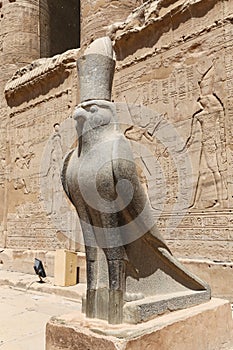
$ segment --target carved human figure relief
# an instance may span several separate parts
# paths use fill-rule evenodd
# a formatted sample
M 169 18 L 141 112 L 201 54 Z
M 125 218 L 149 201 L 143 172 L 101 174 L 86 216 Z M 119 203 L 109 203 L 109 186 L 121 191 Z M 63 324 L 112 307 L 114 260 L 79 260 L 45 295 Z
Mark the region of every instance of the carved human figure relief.
M 80 226 L 75 213 L 63 192 L 60 175 L 62 164 L 62 159 L 71 148 L 75 147 L 77 142 L 77 138 L 74 126 L 74 122 L 72 118 L 67 118 L 60 124 L 57 122 L 51 126 L 51 134 L 44 148 L 43 154 L 41 158 L 40 175 L 40 198 L 43 210 L 44 210 L 51 225 L 57 232 L 57 237 L 59 237 L 59 241 L 65 242 L 65 248 L 83 251 L 83 241 Z
M 224 153 L 224 145 L 225 141 L 224 132 L 224 126 L 223 122 L 224 118 L 224 108 L 219 98 L 213 91 L 214 69 L 211 67 L 204 75 L 200 84 L 200 96 L 198 99 L 200 109 L 192 115 L 190 134 L 183 148 L 183 151 L 188 149 L 196 140 L 199 131 L 200 149 L 198 165 L 198 173 L 196 187 L 192 205 L 193 208 L 200 208 L 207 207 L 211 208 L 222 207 L 227 196 L 226 191 L 226 186 L 223 172 L 225 164 Z M 212 201 L 207 206 L 202 202 L 201 197 L 203 191 L 207 183 L 209 174 L 212 174 L 215 192 L 212 196 Z
M 51 203 L 50 212 L 55 215 L 59 213 L 60 208 L 62 201 L 63 194 L 61 190 L 60 171 L 61 171 L 63 155 L 62 145 L 60 132 L 59 131 L 60 127 L 59 123 L 55 123 L 57 124 L 54 124 L 54 131 L 53 135 L 51 139 L 51 149 L 49 166 L 48 168 L 47 175 L 49 179 L 50 188 L 51 194 Z

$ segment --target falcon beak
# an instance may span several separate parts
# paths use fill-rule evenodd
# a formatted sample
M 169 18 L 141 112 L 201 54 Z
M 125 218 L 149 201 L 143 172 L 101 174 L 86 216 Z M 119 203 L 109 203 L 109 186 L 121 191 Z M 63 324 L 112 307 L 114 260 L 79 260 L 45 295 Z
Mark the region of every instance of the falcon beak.
M 84 108 L 80 107 L 79 107 L 75 110 L 73 118 L 76 120 L 76 128 L 78 136 L 78 156 L 80 156 L 82 148 L 82 142 L 83 130 L 84 124 L 88 117 L 87 114 L 88 114 L 87 112 Z

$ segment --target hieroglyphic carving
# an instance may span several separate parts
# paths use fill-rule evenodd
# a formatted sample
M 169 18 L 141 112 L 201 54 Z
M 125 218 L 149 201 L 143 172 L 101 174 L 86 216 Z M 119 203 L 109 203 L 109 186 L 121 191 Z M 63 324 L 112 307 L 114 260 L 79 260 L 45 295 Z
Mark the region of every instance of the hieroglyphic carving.
M 163 115 L 140 105 L 126 104 L 125 109 L 121 111 L 122 122 L 129 123 L 124 132 L 126 137 L 131 140 L 142 145 L 143 149 L 147 149 L 144 155 L 142 149 L 132 146 L 135 153 L 135 159 L 138 166 L 140 180 L 149 196 L 152 207 L 158 215 L 163 210 L 166 212 L 170 212 L 177 201 L 178 195 L 178 186 L 179 176 L 177 170 L 177 166 L 181 166 L 176 158 L 175 161 L 168 149 L 173 143 L 173 139 L 174 135 L 169 135 L 169 131 L 166 128 L 166 116 Z M 127 109 L 130 116 L 129 120 L 127 122 Z M 189 200 L 185 201 L 188 207 Z M 187 188 L 182 179 L 182 184 Z M 165 144 L 163 144 L 163 136 L 164 138 Z
M 149 133 L 147 129 L 147 128 L 143 127 L 145 128 L 135 125 L 133 126 L 132 126 L 128 129 L 125 132 L 125 136 L 129 139 L 136 141 L 140 141 L 141 140 L 143 136 L 148 140 L 152 142 L 153 140 L 153 138 Z
M 0 149 L 1 153 L 0 162 L 0 186 L 3 187 L 4 187 L 5 178 L 6 166 L 6 158 L 4 152 L 5 154 L 5 150 L 4 147 L 1 147 Z
M 27 186 L 25 180 L 26 179 L 21 178 L 17 178 L 14 182 L 14 188 L 15 190 L 22 189 L 23 189 L 24 194 L 28 194 L 29 192 L 28 188 L 27 190 Z
M 17 148 L 16 152 L 17 152 L 15 159 L 15 165 L 21 169 L 28 169 L 30 165 L 31 160 L 34 156 L 35 155 L 33 151 L 32 150 L 32 145 L 27 144 L 25 142 L 21 143 L 16 146 Z
M 228 172 L 227 176 L 228 182 L 229 201 L 232 207 L 233 205 L 233 177 L 232 173 L 233 161 L 233 149 L 232 145 L 233 141 L 233 127 L 232 129 L 233 121 L 233 79 L 232 66 L 233 62 L 232 53 L 232 46 L 229 45 L 229 36 L 230 32 L 226 29 L 227 34 L 226 35 L 228 39 L 228 43 L 226 48 L 224 51 L 224 60 L 226 80 L 226 91 L 227 97 L 225 103 L 227 129 L 226 127 L 227 143 L 227 152 Z
M 233 179 L 232 175 L 233 161 L 233 127 L 233 108 L 232 37 L 233 33 L 232 28 L 226 21 L 225 31 L 217 25 L 212 33 L 204 35 L 200 41 L 194 38 L 193 43 L 180 45 L 179 52 L 183 53 L 175 60 L 175 49 L 166 52 L 166 58 L 171 58 L 170 72 L 168 76 L 161 76 L 164 72 L 163 55 L 157 51 L 156 57 L 151 57 L 151 52 L 147 51 L 148 55 L 146 60 L 147 70 L 142 73 L 141 62 L 137 64 L 137 58 L 130 56 L 134 63 L 134 70 L 137 77 L 136 82 L 140 81 L 140 70 L 143 77 L 144 90 L 140 84 L 135 88 L 130 87 L 131 81 L 125 82 L 126 89 L 120 91 L 116 83 L 116 96 L 120 99 L 133 103 L 137 95 L 137 104 L 147 102 L 147 106 L 161 113 L 167 112 L 169 120 L 175 123 L 184 139 L 184 145 L 190 141 L 189 153 L 193 164 L 193 189 L 197 189 L 192 201 L 189 215 L 185 216 L 177 231 L 166 231 L 170 216 L 163 212 L 158 221 L 158 225 L 174 250 L 181 256 L 209 258 L 216 261 L 232 259 L 232 227 L 233 221 L 229 210 L 233 205 Z M 158 157 L 164 171 L 167 187 L 171 183 L 173 187 L 170 191 L 175 196 L 174 185 L 176 180 L 172 172 L 171 160 L 162 147 L 158 147 L 153 140 L 151 144 L 154 148 L 154 154 Z M 122 67 L 127 62 L 122 74 L 127 80 L 127 72 L 132 72 L 129 61 L 122 61 Z M 169 82 L 168 87 L 169 104 L 165 106 L 166 99 L 163 92 L 167 86 L 165 82 Z M 150 144 L 144 135 L 138 142 Z M 135 124 L 144 127 L 145 123 L 138 123 L 135 119 Z M 158 198 L 160 194 L 158 188 L 154 189 Z M 156 85 L 156 93 L 152 94 L 152 88 Z M 162 63 L 155 66 L 155 60 Z M 144 50 L 144 60 L 146 56 L 146 50 Z M 169 203 L 165 203 L 167 208 Z
M 184 138 L 190 140 L 187 142 L 194 169 L 193 188 L 197 190 L 190 208 L 209 209 L 226 208 L 229 203 L 230 178 L 227 174 L 227 156 L 230 161 L 230 143 L 226 139 L 231 132 L 232 127 L 226 128 L 226 120 L 231 114 L 230 100 L 225 98 L 224 94 L 231 95 L 231 90 L 224 92 L 224 72 L 222 73 L 223 62 L 222 54 L 214 52 L 208 59 L 196 55 L 195 50 L 199 51 L 199 43 L 194 48 L 194 53 L 187 55 L 177 61 L 172 51 L 170 61 L 170 72 L 167 77 L 155 72 L 155 58 L 148 58 L 147 70 L 143 76 L 144 84 L 135 89 L 129 88 L 120 92 L 116 83 L 116 95 L 120 98 L 124 94 L 124 99 L 132 103 L 137 95 L 137 103 L 146 103 L 147 107 L 151 105 L 161 113 L 167 112 L 169 121 L 176 123 Z M 230 69 L 231 65 L 230 48 L 226 60 L 226 79 L 232 82 L 232 73 Z M 138 81 L 140 81 L 140 69 L 142 75 L 141 62 L 134 69 Z M 221 27 L 216 34 L 219 42 L 222 32 Z M 184 44 L 183 52 L 188 53 L 188 45 Z M 163 61 L 159 66 L 164 75 L 164 65 Z M 153 96 L 152 90 L 156 85 L 156 96 Z M 228 156 L 225 148 L 228 143 Z M 210 35 L 206 39 L 209 45 Z M 169 59 L 168 53 L 164 59 Z M 226 109 L 229 109 L 226 116 Z M 130 66 L 127 70 L 131 71 Z M 172 178 L 169 174 L 172 184 Z M 129 81 L 126 86 L 130 85 Z
M 30 193 L 30 190 L 27 183 L 28 180 L 25 178 L 25 174 L 27 178 L 28 176 L 28 172 L 26 171 L 30 168 L 31 162 L 35 155 L 32 144 L 26 141 L 24 141 L 26 135 L 21 134 L 21 130 L 18 130 L 19 134 L 18 140 L 20 140 L 20 143 L 16 143 L 15 147 L 15 151 L 13 157 L 12 170 L 13 170 L 12 174 L 13 180 L 13 186 L 15 190 L 22 190 L 24 194 L 26 194 Z

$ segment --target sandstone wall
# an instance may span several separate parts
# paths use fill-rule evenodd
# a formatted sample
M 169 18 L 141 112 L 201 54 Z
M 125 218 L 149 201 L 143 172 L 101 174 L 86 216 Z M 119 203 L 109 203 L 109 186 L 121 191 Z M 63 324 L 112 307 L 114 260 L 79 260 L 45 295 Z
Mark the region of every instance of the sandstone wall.
M 197 0 L 188 2 L 178 1 L 159 1 L 155 7 L 153 3 L 145 7 L 143 25 L 137 21 L 137 14 L 113 33 L 118 59 L 118 72 L 115 80 L 114 99 L 128 103 L 131 122 L 126 133 L 127 137 L 148 147 L 162 171 L 154 175 L 154 180 L 150 176 L 153 171 L 153 162 L 149 160 L 146 170 L 147 184 L 153 207 L 159 212 L 160 218 L 158 224 L 172 250 L 177 255 L 182 257 L 210 259 L 216 261 L 233 261 L 232 223 L 233 190 L 232 185 L 232 115 L 233 111 L 232 78 L 232 28 L 233 2 L 221 0 L 205 1 Z M 135 107 L 130 104 L 146 107 L 161 114 L 161 119 L 143 109 L 134 116 Z M 166 122 L 175 127 L 171 131 Z
M 1 151 L 0 172 L 0 246 L 6 248 L 33 249 L 54 249 L 58 247 L 71 247 L 58 227 L 54 234 L 54 226 L 49 222 L 60 219 L 47 219 L 46 213 L 54 210 L 50 208 L 53 204 L 49 203 L 43 212 L 40 185 L 40 172 L 44 172 L 44 178 L 50 178 L 47 184 L 44 180 L 44 195 L 58 190 L 51 188 L 51 184 L 58 182 L 56 175 L 52 175 L 55 162 L 54 158 L 60 158 L 69 149 L 62 150 L 62 155 L 57 151 L 58 155 L 52 156 L 54 142 L 59 144 L 60 134 L 54 124 L 63 121 L 76 102 L 77 88 L 73 89 L 74 97 L 71 91 L 73 84 L 70 80 L 70 73 L 72 68 L 76 76 L 75 67 L 76 51 L 64 56 L 51 59 L 40 58 L 49 55 L 53 52 L 72 46 L 71 40 L 59 35 L 62 25 L 65 33 L 69 28 L 73 40 L 73 22 L 75 11 L 68 22 L 69 8 L 64 6 L 63 23 L 61 19 L 61 3 L 44 0 L 39 1 L 27 0 L 2 0 L 0 4 L 0 65 L 1 69 L 0 86 L 0 107 L 1 123 L 0 146 Z M 44 149 L 47 141 L 49 150 L 46 157 Z M 76 9 L 79 3 L 72 1 L 72 9 Z M 80 18 L 76 15 L 77 27 Z M 65 219 L 72 222 L 71 218 Z M 52 140 L 48 142 L 50 135 Z
M 8 131 L 9 153 L 9 163 L 7 167 L 7 190 L 8 196 L 7 219 L 7 230 L 6 247 L 14 249 L 38 249 L 53 250 L 57 248 L 76 248 L 71 242 L 71 236 L 75 231 L 72 225 L 76 225 L 77 219 L 73 222 L 68 204 L 62 189 L 60 174 L 63 156 L 70 150 L 76 139 L 74 124 L 71 116 L 77 101 L 77 92 L 76 61 L 79 49 L 68 51 L 62 55 L 36 61 L 20 70 L 15 75 L 5 86 L 5 94 L 9 108 L 10 118 Z M 68 230 L 68 238 L 63 234 Z
M 37 1 L 29 0 L 23 2 L 11 0 L 2 0 L 0 3 L 0 68 L 1 72 L 0 81 L 0 114 L 1 118 L 0 147 L 1 152 L 0 161 L 0 223 L 0 245 L 4 247 L 6 238 L 7 226 L 7 216 L 8 198 L 6 178 L 7 167 L 9 163 L 9 145 L 7 133 L 9 126 L 9 116 L 8 109 L 4 93 L 4 88 L 7 81 L 14 73 L 17 69 L 34 60 L 39 58 L 39 41 L 38 24 L 39 10 Z
M 85 46 L 95 39 L 102 36 L 106 35 L 108 28 L 112 23 L 124 21 L 125 18 L 138 6 L 143 5 L 143 0 L 115 0 L 117 1 L 109 0 L 86 0 L 81 2 L 81 47 Z
M 121 126 L 135 148 L 137 144 L 147 153 L 142 157 L 136 155 L 142 181 L 148 191 L 158 224 L 174 254 L 180 257 L 198 259 L 197 269 L 202 259 L 206 261 L 229 262 L 227 269 L 232 269 L 232 230 L 233 182 L 231 169 L 233 160 L 232 147 L 233 86 L 232 65 L 232 26 L 233 2 L 226 0 L 197 0 L 186 2 L 179 0 L 163 0 L 144 3 L 136 1 L 120 1 L 82 1 L 82 41 L 84 46 L 96 37 L 108 33 L 114 42 L 118 60 L 113 96 L 118 105 Z M 79 249 L 82 241 L 78 222 L 63 193 L 59 176 L 62 157 L 77 141 L 71 116 L 78 99 L 78 91 L 75 61 L 80 53 L 77 49 L 51 58 L 38 60 L 15 72 L 19 67 L 38 58 L 42 49 L 40 35 L 35 31 L 38 26 L 38 8 L 33 1 L 23 2 L 11 2 L 4 0 L 0 11 L 6 20 L 1 26 L 0 41 L 2 48 L 0 52 L 1 76 L 1 129 L 0 199 L 3 204 L 0 211 L 1 226 L 0 245 L 12 249 L 36 249 L 53 250 L 57 248 Z M 29 23 L 31 27 L 21 36 L 22 48 L 13 51 L 14 31 L 20 34 Z M 16 28 L 19 19 L 14 19 L 16 9 L 29 14 L 34 10 L 34 16 L 30 16 Z M 139 9 L 130 14 L 135 7 L 140 5 Z M 44 52 L 50 49 L 45 45 Z M 11 23 L 12 31 L 7 26 Z

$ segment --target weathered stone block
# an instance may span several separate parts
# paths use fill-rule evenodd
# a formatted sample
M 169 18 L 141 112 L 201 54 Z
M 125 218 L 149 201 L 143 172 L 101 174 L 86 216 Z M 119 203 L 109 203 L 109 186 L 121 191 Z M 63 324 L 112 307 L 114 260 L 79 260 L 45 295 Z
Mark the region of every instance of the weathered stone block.
M 90 349 L 97 350 L 105 349 L 130 350 L 153 350 L 157 348 L 160 350 L 205 350 L 209 349 L 214 350 L 228 350 L 232 349 L 233 343 L 232 320 L 230 304 L 226 301 L 219 299 L 213 299 L 207 303 L 184 310 L 174 312 L 157 318 L 139 325 L 129 325 L 111 326 L 103 321 L 86 319 L 80 314 L 71 314 L 51 319 L 48 323 L 46 329 L 46 350 L 86 350 Z

